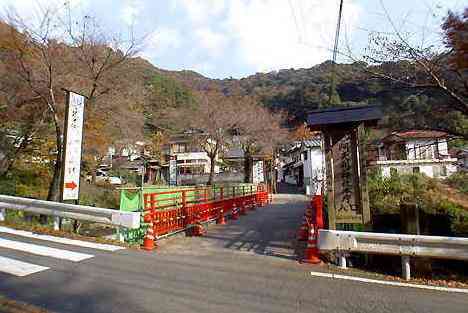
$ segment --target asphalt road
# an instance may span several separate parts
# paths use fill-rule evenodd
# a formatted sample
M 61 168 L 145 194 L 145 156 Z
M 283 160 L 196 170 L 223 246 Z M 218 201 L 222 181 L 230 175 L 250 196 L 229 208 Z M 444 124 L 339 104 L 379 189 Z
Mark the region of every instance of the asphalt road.
M 94 257 L 77 262 L 59 260 L 4 248 L 0 248 L 0 255 L 49 267 L 50 269 L 23 277 L 0 273 L 0 294 L 56 312 L 184 312 L 230 312 L 263 312 L 267 313 L 306 312 L 468 312 L 468 295 L 406 288 L 375 285 L 310 276 L 309 271 L 326 271 L 324 267 L 297 264 L 294 248 L 294 234 L 299 223 L 305 207 L 305 198 L 300 195 L 279 195 L 271 206 L 255 210 L 237 221 L 229 221 L 227 225 L 211 225 L 205 237 L 199 238 L 176 237 L 165 241 L 158 250 L 151 253 L 129 249 L 110 252 L 41 241 L 46 246 L 94 255 Z M 0 238 L 38 244 L 38 240 L 0 233 Z

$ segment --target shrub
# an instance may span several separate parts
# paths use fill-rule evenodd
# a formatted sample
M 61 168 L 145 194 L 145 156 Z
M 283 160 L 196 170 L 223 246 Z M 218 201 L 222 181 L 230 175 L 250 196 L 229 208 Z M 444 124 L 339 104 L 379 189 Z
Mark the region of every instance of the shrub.
M 468 194 L 468 173 L 466 172 L 457 172 L 452 175 L 445 180 L 447 184 L 461 192 L 461 193 Z
M 460 234 L 464 234 L 468 233 L 468 209 L 448 199 L 442 184 L 438 181 L 421 174 L 406 174 L 400 175 L 396 174 L 389 177 L 383 177 L 378 170 L 370 173 L 368 187 L 369 191 L 370 207 L 373 214 L 399 214 L 400 203 L 409 202 L 418 204 L 418 207 L 427 214 L 434 215 L 440 214 L 449 216 L 451 221 L 451 230 L 455 233 Z M 460 183 L 460 178 L 458 177 L 453 180 Z

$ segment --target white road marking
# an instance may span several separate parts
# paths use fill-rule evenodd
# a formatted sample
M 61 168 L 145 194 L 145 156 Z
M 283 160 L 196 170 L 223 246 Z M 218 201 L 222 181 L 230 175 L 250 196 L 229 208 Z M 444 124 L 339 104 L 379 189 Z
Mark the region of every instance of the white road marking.
M 126 249 L 123 247 L 112 245 L 96 243 L 84 241 L 65 238 L 47 235 L 38 234 L 27 231 L 18 230 L 0 226 L 0 233 L 6 233 L 20 236 L 35 239 L 42 240 L 64 244 L 77 246 L 99 250 L 110 251 L 114 251 Z
M 348 276 L 330 273 L 316 272 L 310 272 L 311 276 L 330 278 L 335 279 L 339 279 L 369 283 L 393 286 L 400 287 L 407 287 L 421 289 L 440 291 L 448 292 L 463 293 L 468 294 L 468 289 L 442 287 L 436 286 L 422 285 L 406 283 L 387 281 L 357 277 L 352 276 Z
M 43 246 L 27 243 L 16 241 L 4 239 L 0 238 L 0 247 L 3 248 L 11 249 L 42 256 L 50 257 L 60 259 L 77 262 L 94 257 L 93 255 L 86 254 L 65 250 L 59 249 Z
M 49 269 L 50 268 L 34 264 L 24 262 L 0 256 L 0 272 L 2 272 L 21 277 L 26 276 L 31 274 Z

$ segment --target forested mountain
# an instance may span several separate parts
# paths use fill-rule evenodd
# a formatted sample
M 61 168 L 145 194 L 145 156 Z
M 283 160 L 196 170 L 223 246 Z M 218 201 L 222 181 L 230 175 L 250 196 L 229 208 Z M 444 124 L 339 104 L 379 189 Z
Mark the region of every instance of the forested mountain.
M 374 104 L 381 105 L 386 114 L 381 126 L 391 130 L 417 128 L 429 128 L 443 130 L 459 136 L 466 137 L 468 133 L 467 119 L 458 112 L 449 109 L 453 106 L 453 101 L 443 90 L 431 86 L 411 87 L 405 82 L 399 82 L 385 77 L 386 73 L 396 73 L 405 79 L 417 81 L 420 74 L 415 71 L 405 62 L 396 62 L 388 63 L 378 66 L 370 66 L 362 62 L 358 62 L 350 64 L 336 64 L 336 86 L 332 102 L 334 106 L 350 106 L 362 104 Z M 296 69 L 287 69 L 265 73 L 259 73 L 240 79 L 210 79 L 192 71 L 162 71 L 163 74 L 173 78 L 192 90 L 200 91 L 214 89 L 221 91 L 226 95 L 235 94 L 242 94 L 256 97 L 266 106 L 274 110 L 284 110 L 290 114 L 291 127 L 305 120 L 308 111 L 329 106 L 331 62 L 328 61 L 310 68 Z

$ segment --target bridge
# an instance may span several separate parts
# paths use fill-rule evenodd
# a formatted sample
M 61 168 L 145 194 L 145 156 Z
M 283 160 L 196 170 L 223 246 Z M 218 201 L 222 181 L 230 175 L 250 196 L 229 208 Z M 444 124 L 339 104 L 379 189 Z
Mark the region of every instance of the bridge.
M 300 254 L 295 237 L 306 206 L 309 200 L 304 196 L 285 189 L 282 194 L 275 195 L 273 203 L 249 212 L 239 220 L 228 220 L 226 225 L 210 225 L 205 236 L 197 237 L 174 236 L 160 241 L 157 249 L 150 251 L 39 234 L 0 227 L 0 293 L 12 299 L 28 303 L 53 312 L 279 312 L 466 312 L 468 294 L 443 290 L 413 288 L 404 285 L 390 286 L 363 280 L 349 280 L 333 274 L 336 270 L 324 265 L 300 264 L 297 260 Z M 341 275 L 352 279 L 353 274 L 346 272 Z

